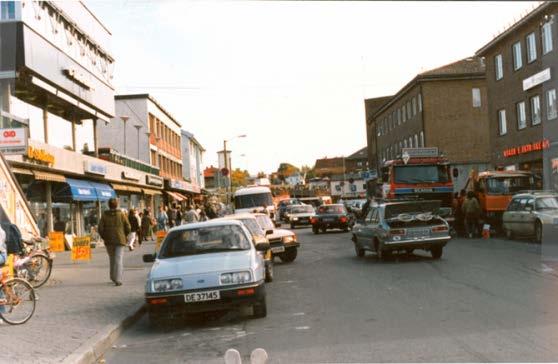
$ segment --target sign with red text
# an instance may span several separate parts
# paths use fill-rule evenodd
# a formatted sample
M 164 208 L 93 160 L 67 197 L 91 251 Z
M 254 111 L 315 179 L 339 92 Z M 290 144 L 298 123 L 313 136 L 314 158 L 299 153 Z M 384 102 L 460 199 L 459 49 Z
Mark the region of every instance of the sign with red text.
M 82 260 L 91 260 L 91 256 L 90 237 L 88 236 L 84 236 L 80 237 L 74 237 L 72 246 L 71 257 L 73 261 Z
M 48 233 L 49 245 L 49 249 L 53 252 L 61 252 L 65 251 L 64 238 L 64 232 L 59 232 L 53 231 Z
M 513 157 L 519 155 L 539 151 L 550 148 L 550 142 L 547 138 L 543 140 L 510 148 L 504 150 L 503 153 L 504 157 L 508 158 L 509 157 Z
M 0 129 L 0 151 L 5 154 L 23 154 L 27 151 L 28 143 L 27 133 L 25 128 L 11 128 L 9 129 Z

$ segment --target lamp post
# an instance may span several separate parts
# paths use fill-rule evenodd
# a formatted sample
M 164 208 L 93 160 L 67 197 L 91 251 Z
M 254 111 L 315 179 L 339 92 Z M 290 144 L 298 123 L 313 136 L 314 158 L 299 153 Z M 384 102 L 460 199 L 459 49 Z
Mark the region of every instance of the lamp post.
M 231 141 L 238 138 L 245 138 L 247 134 L 242 134 L 227 140 L 225 139 L 223 143 L 224 149 L 224 163 L 225 169 L 227 169 L 228 170 L 230 166 L 229 166 L 227 154 L 227 142 Z M 232 197 L 232 171 L 229 170 L 229 183 L 228 190 L 230 191 L 226 191 L 227 201 L 228 203 L 229 199 L 228 193 L 230 193 Z
M 123 154 L 126 155 L 126 143 L 127 145 L 126 138 L 126 126 L 128 119 L 129 121 L 129 116 L 120 116 L 120 117 L 123 122 L 123 127 L 124 125 L 123 131 L 124 141 Z
M 136 128 L 137 132 L 137 159 L 140 160 L 140 130 L 143 126 L 141 124 L 137 124 L 133 126 Z

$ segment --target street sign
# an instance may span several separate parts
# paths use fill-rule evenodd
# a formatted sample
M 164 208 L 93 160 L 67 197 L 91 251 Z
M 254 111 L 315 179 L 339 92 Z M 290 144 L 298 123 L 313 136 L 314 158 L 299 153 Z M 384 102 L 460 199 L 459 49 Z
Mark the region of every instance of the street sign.
M 226 168 L 222 168 L 221 171 L 222 176 L 226 176 L 225 177 L 229 175 L 229 170 Z
M 411 157 L 438 157 L 439 153 L 437 147 L 428 147 L 426 148 L 402 148 L 402 157 L 405 153 L 408 154 L 410 158 Z
M 24 154 L 27 150 L 28 146 L 28 142 L 27 133 L 25 128 L 10 128 L 6 129 L 0 129 L 0 151 L 4 154 Z
M 405 165 L 406 164 L 407 164 L 410 159 L 410 153 L 409 155 L 408 151 L 404 151 L 402 155 L 402 159 Z
M 80 237 L 74 237 L 72 246 L 71 257 L 72 261 L 81 260 L 91 260 L 91 256 L 90 237 L 88 236 L 84 236 Z

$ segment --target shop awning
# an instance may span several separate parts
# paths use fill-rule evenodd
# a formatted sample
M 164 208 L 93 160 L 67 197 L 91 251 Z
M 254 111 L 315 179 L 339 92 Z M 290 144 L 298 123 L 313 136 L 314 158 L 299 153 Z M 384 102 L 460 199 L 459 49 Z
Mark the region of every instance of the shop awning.
M 66 178 L 62 175 L 41 171 L 33 171 L 33 173 L 35 180 L 47 181 L 54 182 L 59 182 L 63 183 L 66 182 Z
M 14 174 L 27 175 L 33 175 L 33 172 L 30 170 L 22 168 L 12 167 L 11 168 L 11 169 Z
M 181 194 L 176 192 L 166 191 L 165 191 L 168 195 L 179 202 L 186 200 L 187 198 Z
M 147 195 L 161 195 L 162 193 L 162 191 L 151 189 L 143 189 L 143 193 Z
M 117 197 L 115 192 L 110 185 L 96 182 L 89 182 L 95 189 L 96 190 L 97 198 L 99 201 L 106 201 L 110 199 L 111 198 L 115 198 Z
M 67 178 L 65 184 L 55 192 L 53 194 L 53 199 L 55 202 L 74 201 L 106 201 L 111 198 L 116 197 L 116 194 L 110 185 L 94 182 Z

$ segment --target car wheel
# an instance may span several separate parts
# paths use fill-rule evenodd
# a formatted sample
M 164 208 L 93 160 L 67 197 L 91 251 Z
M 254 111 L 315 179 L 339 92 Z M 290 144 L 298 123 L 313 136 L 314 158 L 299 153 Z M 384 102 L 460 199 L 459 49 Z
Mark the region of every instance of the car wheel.
M 350 230 L 349 226 L 346 226 L 342 228 L 343 232 L 348 232 Z
M 319 230 L 318 228 L 313 226 L 312 229 L 313 233 L 315 234 L 319 234 Z
M 271 282 L 273 281 L 274 273 L 273 262 L 271 261 L 266 265 L 265 276 L 265 282 Z
M 327 229 L 326 227 L 322 227 L 321 230 L 322 233 L 326 233 Z
M 536 243 L 540 243 L 542 242 L 542 238 L 543 232 L 542 225 L 540 221 L 536 221 L 535 226 L 535 241 Z
M 354 243 L 355 252 L 357 257 L 364 257 L 365 253 L 365 250 L 360 247 L 356 241 Z
M 434 259 L 440 259 L 443 253 L 443 247 L 433 247 L 431 250 L 431 254 Z
M 505 235 L 508 240 L 512 240 L 514 239 L 514 235 L 512 230 L 510 229 L 504 228 Z
M 264 297 L 255 304 L 253 306 L 253 317 L 256 318 L 263 318 L 267 316 L 267 310 L 266 301 L 265 297 Z
M 297 255 L 297 248 L 287 248 L 286 251 L 279 256 L 282 262 L 288 263 L 292 262 L 296 259 Z

